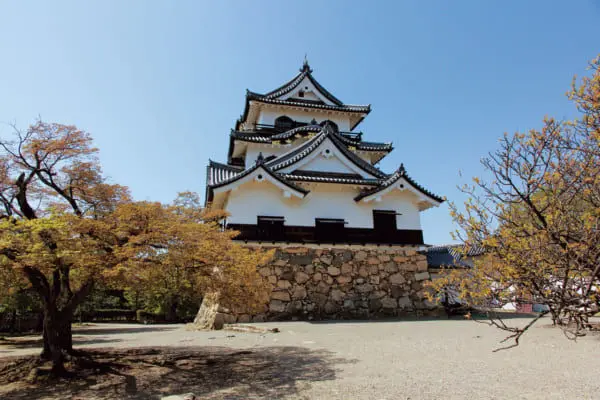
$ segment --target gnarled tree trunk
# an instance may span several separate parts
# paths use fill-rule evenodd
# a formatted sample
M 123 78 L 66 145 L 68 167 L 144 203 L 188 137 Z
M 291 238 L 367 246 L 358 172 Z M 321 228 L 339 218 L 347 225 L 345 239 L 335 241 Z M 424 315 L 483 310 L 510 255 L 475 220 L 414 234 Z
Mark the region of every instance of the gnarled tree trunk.
M 203 299 L 202 303 L 193 323 L 193 327 L 196 329 L 222 329 L 224 321 L 218 318 L 219 300 L 219 292 L 212 292 L 206 294 Z
M 47 345 L 49 352 L 48 356 L 52 364 L 51 373 L 56 376 L 60 376 L 65 375 L 66 371 L 64 365 L 64 357 L 61 345 L 60 330 L 60 320 L 55 305 L 50 304 L 46 304 L 44 310 L 45 314 L 44 321 L 44 341 L 47 341 Z

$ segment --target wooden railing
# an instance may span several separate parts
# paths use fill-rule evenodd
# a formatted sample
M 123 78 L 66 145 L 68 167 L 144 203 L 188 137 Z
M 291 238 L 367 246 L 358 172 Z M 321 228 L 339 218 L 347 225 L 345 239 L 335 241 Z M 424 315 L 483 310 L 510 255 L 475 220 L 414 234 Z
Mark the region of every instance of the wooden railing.
M 258 225 L 244 224 L 228 224 L 226 228 L 241 232 L 234 240 L 251 241 L 270 242 L 311 243 L 354 244 L 395 244 L 418 245 L 423 244 L 423 235 L 421 230 L 399 230 L 382 232 L 367 228 L 355 228 L 345 227 L 341 232 L 337 232 L 335 237 L 325 237 L 317 234 L 315 227 L 299 226 L 291 226 L 285 225 L 283 231 L 279 230 L 273 235 L 263 229 L 258 229 Z

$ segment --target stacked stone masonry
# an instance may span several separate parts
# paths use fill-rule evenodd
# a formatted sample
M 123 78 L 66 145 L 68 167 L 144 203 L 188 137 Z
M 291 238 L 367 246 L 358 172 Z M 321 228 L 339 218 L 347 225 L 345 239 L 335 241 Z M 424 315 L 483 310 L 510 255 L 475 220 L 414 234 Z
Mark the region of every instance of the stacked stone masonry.
M 269 304 L 266 305 L 263 313 L 254 316 L 244 315 L 228 315 L 227 322 L 239 322 L 277 320 L 362 319 L 406 315 L 434 310 L 437 306 L 425 299 L 424 282 L 430 279 L 426 258 L 413 248 L 398 248 L 386 249 L 372 248 L 350 249 L 294 247 L 278 248 L 271 263 L 259 269 L 259 274 L 273 286 Z

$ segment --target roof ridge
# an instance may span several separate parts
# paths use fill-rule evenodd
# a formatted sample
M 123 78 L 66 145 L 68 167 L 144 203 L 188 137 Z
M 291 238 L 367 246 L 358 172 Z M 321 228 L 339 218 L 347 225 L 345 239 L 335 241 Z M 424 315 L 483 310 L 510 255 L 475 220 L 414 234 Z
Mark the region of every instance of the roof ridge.
M 332 139 L 337 148 L 349 159 L 362 169 L 368 172 L 372 175 L 382 178 L 387 177 L 388 175 L 376 167 L 372 165 L 348 149 L 341 139 L 341 135 L 328 125 L 324 129 L 328 128 L 328 134 Z
M 261 135 L 260 131 L 238 131 L 232 128 L 230 132 L 230 137 L 244 141 L 260 143 L 271 143 L 275 140 L 284 140 L 289 139 L 299 132 L 319 132 L 323 127 L 319 125 L 311 124 L 303 126 L 296 127 L 280 133 L 272 135 Z M 377 142 L 371 141 L 355 140 L 346 137 L 340 133 L 339 136 L 342 142 L 348 146 L 356 147 L 357 150 L 370 151 L 386 151 L 388 152 L 393 150 L 393 142 Z
M 362 170 L 369 174 L 379 178 L 383 178 L 388 176 L 387 174 L 365 161 L 348 149 L 344 143 L 339 138 L 339 134 L 327 123 L 317 135 L 306 142 L 295 148 L 270 161 L 268 165 L 273 167 L 276 170 L 292 165 L 314 151 L 322 142 L 326 138 L 330 138 L 336 147 L 345 157 Z
M 292 188 L 306 195 L 309 191 L 287 180 L 275 172 L 263 161 L 259 161 L 249 168 L 224 180 L 217 183 L 208 185 L 212 189 L 218 188 L 234 182 L 250 174 L 256 170 L 261 168 L 270 175 L 279 181 Z
M 429 197 L 441 203 L 445 200 L 443 197 L 436 195 L 419 184 L 407 174 L 406 170 L 402 162 L 399 167 L 393 174 L 389 175 L 386 179 L 381 182 L 380 186 L 377 187 L 364 192 L 355 197 L 355 201 L 358 201 L 368 196 L 372 195 L 381 191 L 387 188 L 392 185 L 396 182 L 401 178 L 403 178 L 416 189 L 420 192 Z
M 239 172 L 243 171 L 243 167 L 231 165 L 223 163 L 218 162 L 211 159 L 209 159 L 209 167 L 213 167 L 222 168 L 239 171 Z
M 321 104 L 301 102 L 287 99 L 285 100 L 269 97 L 247 90 L 246 96 L 248 100 L 253 100 L 265 103 L 298 106 L 312 108 L 317 108 L 341 111 L 346 112 L 355 112 L 368 113 L 372 110 L 370 105 L 355 105 L 335 104 L 331 105 L 327 104 Z
M 277 173 L 287 179 L 295 181 L 315 182 L 334 183 L 346 184 L 363 185 L 377 185 L 379 180 L 375 179 L 358 177 L 334 176 L 329 176 L 325 173 L 322 175 L 318 175 L 287 173 Z
M 310 125 L 301 126 L 293 128 L 287 131 L 276 134 L 271 136 L 271 139 L 275 139 L 279 140 L 282 139 L 286 139 L 288 138 L 297 132 L 316 130 L 320 130 L 322 128 L 320 125 L 308 124 Z
M 282 166 L 280 165 L 287 162 L 291 158 L 296 155 L 305 151 L 316 143 L 316 147 L 323 141 L 325 137 L 323 128 L 319 133 L 304 143 L 297 147 L 296 147 L 272 160 L 267 163 L 269 166 L 273 166 L 275 170 L 285 167 L 285 166 L 293 164 L 293 162 Z
M 287 93 L 294 89 L 304 78 L 307 74 L 307 70 L 301 69 L 299 73 L 291 79 L 279 87 L 264 94 L 262 96 L 270 98 L 277 97 Z
M 304 78 L 308 78 L 314 87 L 327 99 L 337 106 L 344 106 L 344 103 L 336 97 L 318 82 L 312 75 L 313 70 L 310 67 L 307 61 L 305 60 L 298 74 L 288 81 L 279 87 L 264 94 L 253 92 L 255 94 L 270 99 L 274 99 L 290 92 L 296 88 Z

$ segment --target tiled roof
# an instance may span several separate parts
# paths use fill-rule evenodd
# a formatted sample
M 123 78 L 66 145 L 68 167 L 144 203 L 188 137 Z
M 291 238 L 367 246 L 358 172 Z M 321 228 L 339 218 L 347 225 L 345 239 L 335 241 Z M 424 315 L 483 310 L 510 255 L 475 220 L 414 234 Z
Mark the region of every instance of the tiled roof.
M 207 170 L 207 185 L 213 185 L 218 183 L 229 179 L 243 172 L 243 167 L 238 167 L 220 163 L 210 160 Z
M 344 104 L 334 96 L 321 85 L 319 83 L 312 75 L 312 70 L 305 60 L 299 74 L 283 85 L 276 89 L 270 92 L 265 94 L 264 97 L 271 98 L 276 98 L 288 93 L 297 87 L 301 83 L 304 78 L 308 78 L 313 85 L 330 101 L 336 105 L 341 106 Z
M 282 173 L 281 176 L 288 180 L 311 182 L 334 183 L 348 184 L 365 185 L 378 185 L 381 181 L 377 179 L 366 179 L 357 174 L 333 173 L 331 172 L 307 171 L 298 170 L 287 174 Z
M 371 189 L 367 190 L 355 197 L 355 200 L 358 201 L 366 197 L 374 194 L 384 190 L 395 183 L 400 179 L 403 178 L 409 183 L 416 189 L 420 192 L 438 202 L 443 202 L 444 198 L 438 196 L 427 190 L 411 178 L 407 174 L 403 164 L 402 164 L 394 174 L 388 176 L 378 187 Z
M 284 105 L 319 109 L 339 111 L 347 112 L 368 113 L 371 111 L 370 105 L 336 105 L 320 104 L 316 102 L 312 102 L 289 100 L 283 100 L 265 97 L 264 95 L 255 92 L 247 91 L 246 97 L 247 101 L 251 100 L 269 104 Z
M 462 256 L 477 256 L 485 254 L 485 249 L 479 245 L 474 245 L 468 246 L 460 244 L 452 244 L 450 245 L 440 245 L 428 247 L 426 250 L 427 252 L 432 253 L 448 251 L 454 256 L 459 258 Z
M 299 74 L 281 86 L 265 94 L 254 92 L 247 90 L 244 110 L 241 116 L 236 122 L 236 130 L 239 126 L 246 121 L 250 108 L 250 101 L 255 101 L 261 103 L 298 107 L 318 109 L 362 114 L 355 119 L 353 123 L 352 129 L 358 125 L 371 110 L 371 105 L 353 105 L 345 104 L 334 96 L 321 85 L 312 75 L 312 70 L 306 61 L 300 70 Z M 322 101 L 317 101 L 300 98 L 289 98 L 285 100 L 278 98 L 289 93 L 298 87 L 306 77 L 312 84 L 331 104 L 327 104 Z
M 247 142 L 262 143 L 271 143 L 272 141 L 271 136 L 261 135 L 260 133 L 251 131 L 249 132 L 231 130 L 230 137 L 234 139 Z
M 392 143 L 370 142 L 363 141 L 359 139 L 352 139 L 341 134 L 337 136 L 342 142 L 348 146 L 355 146 L 358 150 L 373 151 L 392 151 L 393 149 Z
M 472 257 L 484 254 L 484 249 L 479 246 L 473 246 L 467 249 L 465 249 L 464 245 L 442 245 L 438 246 L 432 246 L 420 252 L 426 255 L 429 268 L 439 268 L 443 267 L 448 268 L 468 268 L 473 266 L 469 260 L 463 260 L 462 257 Z
M 336 147 L 341 152 L 352 162 L 357 166 L 370 174 L 380 178 L 388 178 L 386 174 L 361 158 L 349 150 L 343 142 L 339 139 L 340 135 L 330 126 L 326 124 L 316 136 L 287 153 L 267 163 L 270 166 L 277 170 L 293 164 L 299 161 L 313 152 L 326 138 L 330 138 Z
M 362 141 L 357 145 L 357 149 L 359 150 L 368 151 L 381 151 L 390 152 L 394 149 L 392 143 L 369 142 Z
M 323 127 L 319 125 L 307 125 L 305 126 L 297 127 L 281 133 L 270 135 L 255 131 L 238 131 L 232 130 L 230 135 L 233 139 L 242 141 L 258 143 L 271 143 L 275 141 L 286 140 L 292 138 L 298 134 L 306 134 L 319 132 Z M 368 151 L 374 151 L 389 152 L 393 150 L 393 147 L 391 143 L 372 142 L 361 141 L 360 139 L 351 139 L 339 133 L 338 137 L 342 142 L 348 146 L 354 146 L 357 150 Z
M 303 126 L 294 128 L 282 133 L 276 134 L 271 137 L 272 140 L 284 140 L 293 137 L 298 133 L 302 133 L 319 132 L 323 126 L 310 124 L 310 125 Z
M 273 172 L 271 168 L 267 166 L 261 156 L 255 165 L 245 170 L 242 170 L 235 167 L 210 161 L 208 168 L 207 185 L 207 201 L 212 198 L 212 193 L 214 189 L 230 184 L 247 176 L 259 168 L 261 168 L 274 179 L 294 190 L 306 195 L 309 191 L 285 179 L 280 175 Z

